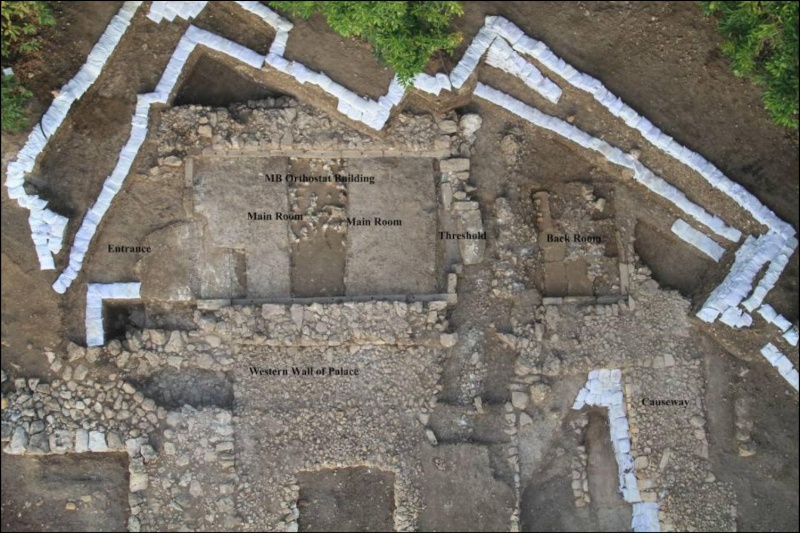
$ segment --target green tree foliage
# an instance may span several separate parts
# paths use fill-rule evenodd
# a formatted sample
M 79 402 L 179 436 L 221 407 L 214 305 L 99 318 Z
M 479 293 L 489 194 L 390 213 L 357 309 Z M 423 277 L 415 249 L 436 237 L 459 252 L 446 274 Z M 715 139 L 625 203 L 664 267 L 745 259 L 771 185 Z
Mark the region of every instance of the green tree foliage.
M 305 19 L 316 13 L 322 14 L 334 31 L 345 37 L 358 37 L 370 43 L 377 58 L 394 70 L 402 83 L 408 86 L 413 80 L 414 76 L 422 71 L 433 54 L 438 51 L 452 52 L 461 40 L 460 34 L 451 32 L 449 27 L 451 19 L 464 13 L 459 1 L 281 1 L 269 3 L 274 8 Z
M 42 25 L 54 25 L 55 20 L 46 2 L 34 1 L 2 1 L 2 13 L 1 17 L 2 27 L 1 53 L 4 67 L 11 62 L 36 56 L 40 48 L 39 30 Z M 32 93 L 21 85 L 15 76 L 4 74 L 2 78 L 2 131 L 17 131 L 27 127 L 25 108 L 28 100 L 32 97 Z
M 798 1 L 713 1 L 701 3 L 705 13 L 717 17 L 719 30 L 726 39 L 722 49 L 730 60 L 735 75 L 748 77 L 763 88 L 765 108 L 777 124 L 794 129 L 798 129 L 798 95 L 800 91 L 798 70 Z
M 2 1 L 2 60 L 14 60 L 29 55 L 38 51 L 41 45 L 38 35 L 40 27 L 44 25 L 53 25 L 55 20 L 46 2 L 36 1 Z
M 21 86 L 13 75 L 4 75 L 2 77 L 2 131 L 18 131 L 27 127 L 27 119 L 24 112 L 27 101 L 32 95 L 28 90 Z

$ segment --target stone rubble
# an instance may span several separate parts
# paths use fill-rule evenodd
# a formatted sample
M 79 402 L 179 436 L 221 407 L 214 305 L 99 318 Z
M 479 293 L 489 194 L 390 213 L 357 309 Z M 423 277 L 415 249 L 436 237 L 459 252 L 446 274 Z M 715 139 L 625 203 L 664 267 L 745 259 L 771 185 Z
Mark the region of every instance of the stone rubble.
M 131 517 L 129 531 L 179 529 L 264 531 L 297 528 L 297 471 L 363 465 L 393 471 L 397 477 L 395 522 L 398 530 L 413 530 L 421 504 L 419 492 L 419 449 L 428 442 L 424 425 L 432 396 L 439 392 L 438 377 L 444 351 L 457 345 L 459 336 L 448 331 L 447 302 L 353 302 L 344 304 L 276 305 L 229 307 L 194 313 L 194 329 L 187 331 L 144 330 L 128 332 L 124 341 L 113 340 L 105 347 L 82 348 L 71 343 L 63 354 L 52 353 L 50 366 L 63 376 L 48 383 L 18 378 L 3 396 L 2 433 L 5 454 L 42 454 L 123 452 L 129 455 Z M 165 394 L 145 384 L 174 370 L 190 375 L 195 370 L 222 371 L 233 377 L 234 408 L 227 405 L 164 407 Z M 323 377 L 294 375 L 296 369 L 317 368 L 329 373 Z M 264 374 L 257 369 L 286 369 L 287 375 Z M 255 439 L 262 444 L 239 448 L 236 443 Z M 173 387 L 194 387 L 200 382 L 191 379 Z M 357 368 L 358 376 L 333 373 Z M 106 359 L 110 366 L 89 363 Z

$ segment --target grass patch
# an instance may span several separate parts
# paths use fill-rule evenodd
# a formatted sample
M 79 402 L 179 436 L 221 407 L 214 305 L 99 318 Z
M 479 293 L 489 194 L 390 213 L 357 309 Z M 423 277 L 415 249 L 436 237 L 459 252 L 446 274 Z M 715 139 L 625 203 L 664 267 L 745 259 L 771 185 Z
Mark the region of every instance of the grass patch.
M 798 70 L 798 10 L 800 3 L 792 1 L 714 1 L 701 3 L 705 14 L 716 16 L 718 29 L 726 39 L 722 46 L 723 51 L 730 61 L 733 72 L 738 76 L 746 77 L 763 88 L 764 106 L 775 123 L 794 130 L 798 130 L 798 96 L 800 89 Z
M 392 68 L 403 85 L 410 86 L 415 76 L 423 71 L 433 54 L 439 51 L 451 53 L 461 40 L 461 35 L 450 30 L 450 23 L 453 18 L 463 14 L 463 9 L 459 1 L 338 1 L 328 2 L 306 1 L 280 1 L 268 3 L 273 7 L 290 15 L 305 19 L 316 13 L 322 14 L 333 31 L 344 37 L 357 37 L 369 43 L 375 56 L 384 64 Z
M 2 28 L 1 51 L 3 65 L 12 64 L 21 59 L 28 59 L 37 56 L 41 47 L 39 32 L 41 27 L 56 24 L 47 2 L 35 1 L 3 1 L 1 23 Z M 15 76 L 3 74 L 2 81 L 2 131 L 17 131 L 27 128 L 28 122 L 25 111 L 29 99 L 33 96 L 31 92 L 21 85 Z

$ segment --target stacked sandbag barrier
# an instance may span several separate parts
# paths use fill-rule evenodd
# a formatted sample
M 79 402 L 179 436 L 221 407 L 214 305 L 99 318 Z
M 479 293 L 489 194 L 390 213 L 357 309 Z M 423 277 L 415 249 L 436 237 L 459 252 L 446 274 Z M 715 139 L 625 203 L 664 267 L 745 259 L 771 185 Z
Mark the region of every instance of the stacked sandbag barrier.
M 89 54 L 85 63 L 74 77 L 64 85 L 40 121 L 29 134 L 27 141 L 18 154 L 16 160 L 9 163 L 7 169 L 6 185 L 10 199 L 16 199 L 19 205 L 30 211 L 29 222 L 31 233 L 41 270 L 51 270 L 55 268 L 53 255 L 62 249 L 64 231 L 69 220 L 47 208 L 47 202 L 35 194 L 26 193 L 24 186 L 26 176 L 33 171 L 39 157 L 45 148 L 51 136 L 57 132 L 75 101 L 82 97 L 95 82 L 125 33 L 141 2 L 125 2 L 119 12 L 114 16 L 106 29 Z

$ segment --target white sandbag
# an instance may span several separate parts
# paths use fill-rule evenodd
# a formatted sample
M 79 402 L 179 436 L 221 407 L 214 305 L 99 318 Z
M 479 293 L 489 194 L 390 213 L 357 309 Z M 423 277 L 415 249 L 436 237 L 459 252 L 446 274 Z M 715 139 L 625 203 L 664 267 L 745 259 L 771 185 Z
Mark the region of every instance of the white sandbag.
M 758 308 L 758 314 L 762 316 L 763 319 L 767 321 L 767 324 L 772 324 L 773 320 L 778 316 L 778 312 L 774 310 L 770 304 L 765 304 Z
M 279 56 L 283 56 L 288 42 L 289 33 L 284 31 L 279 31 L 276 35 L 271 46 L 270 45 L 269 53 L 274 54 Z
M 781 314 L 777 314 L 772 323 L 779 329 L 782 333 L 788 331 L 792 326 L 791 322 L 782 315 Z
M 441 89 L 439 82 L 435 77 L 423 73 L 419 73 L 414 79 L 413 85 L 417 89 L 431 94 L 438 95 Z
M 163 19 L 171 22 L 177 17 L 185 20 L 189 20 L 197 16 L 204 8 L 207 2 L 180 1 L 153 1 L 147 16 L 153 22 L 160 23 Z
M 503 38 L 495 38 L 488 50 L 487 59 L 488 64 L 521 79 L 527 86 L 535 91 L 552 103 L 557 103 L 561 95 L 561 88 L 547 78 L 532 64 L 528 62 L 521 56 L 515 52 Z
M 681 219 L 677 219 L 672 226 L 671 231 L 683 240 L 694 247 L 702 253 L 718 262 L 724 254 L 725 249 L 703 233 L 697 230 Z
M 291 30 L 293 26 L 290 22 L 259 2 L 255 1 L 240 1 L 236 3 L 240 5 L 240 6 L 263 19 L 267 23 L 277 30 L 282 31 L 287 31 Z
M 797 327 L 793 327 L 785 332 L 783 336 L 784 340 L 788 343 L 793 346 L 798 346 L 798 331 Z
M 752 323 L 752 317 L 737 307 L 730 307 L 721 314 L 720 321 L 730 327 L 737 329 L 745 327 L 749 327 Z
M 633 504 L 633 514 L 631 527 L 634 532 L 656 532 L 660 531 L 660 525 L 658 517 L 659 511 L 658 503 L 652 502 L 638 502 Z
M 265 62 L 274 68 L 280 71 L 285 73 L 289 71 L 290 67 L 290 62 L 284 58 L 273 54 L 268 54 L 266 58 Z
M 794 368 L 791 362 L 785 355 L 781 354 L 777 361 L 774 365 L 780 374 L 784 377 L 788 376 Z
M 450 74 L 450 79 L 451 85 L 455 88 L 460 88 L 473 72 L 479 61 L 490 45 L 495 36 L 494 31 L 484 27 L 478 33 L 475 37 L 462 58 Z

